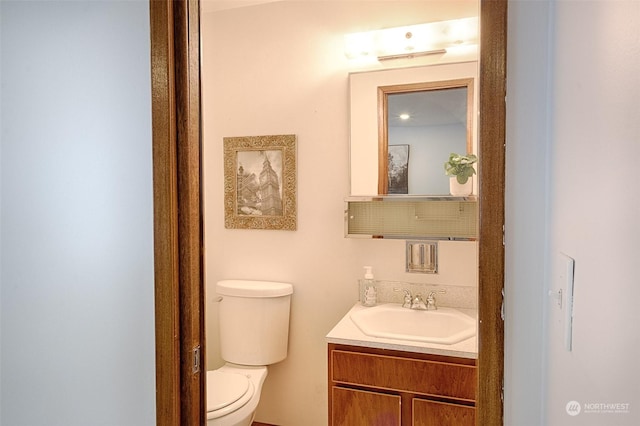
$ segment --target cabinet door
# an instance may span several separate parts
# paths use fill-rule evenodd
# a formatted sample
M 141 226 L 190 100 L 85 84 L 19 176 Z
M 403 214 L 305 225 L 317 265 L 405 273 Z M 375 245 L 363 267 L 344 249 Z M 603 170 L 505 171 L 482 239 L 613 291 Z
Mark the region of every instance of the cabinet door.
M 417 399 L 413 399 L 413 417 L 412 426 L 475 426 L 475 407 Z
M 331 426 L 355 426 L 359 425 L 374 426 L 400 426 L 401 407 L 400 396 L 365 391 L 345 388 L 333 387 L 332 392 L 332 413 Z
M 383 389 L 392 389 L 401 392 L 438 396 L 463 400 L 471 402 L 476 399 L 477 368 L 472 365 L 462 365 L 456 363 L 417 359 L 394 355 L 383 355 L 343 350 L 332 350 L 330 356 L 330 381 L 346 384 Z

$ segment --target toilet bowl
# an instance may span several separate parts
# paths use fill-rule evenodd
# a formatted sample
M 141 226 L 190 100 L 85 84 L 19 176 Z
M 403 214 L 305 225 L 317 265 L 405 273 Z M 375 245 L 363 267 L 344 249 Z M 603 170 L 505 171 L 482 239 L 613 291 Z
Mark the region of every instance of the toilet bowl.
M 207 426 L 250 426 L 260 399 L 262 386 L 267 375 L 267 366 L 244 366 L 228 363 L 219 369 L 207 372 Z

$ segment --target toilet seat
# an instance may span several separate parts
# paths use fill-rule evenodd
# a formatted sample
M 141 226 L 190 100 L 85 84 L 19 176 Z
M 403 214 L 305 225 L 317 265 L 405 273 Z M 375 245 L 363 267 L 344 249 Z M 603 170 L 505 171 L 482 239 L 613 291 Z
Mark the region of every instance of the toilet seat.
M 254 391 L 254 387 L 248 377 L 244 375 L 216 370 L 212 371 L 207 371 L 207 377 L 206 381 L 207 387 L 207 418 L 210 419 L 218 418 L 237 410 L 248 402 L 252 398 Z

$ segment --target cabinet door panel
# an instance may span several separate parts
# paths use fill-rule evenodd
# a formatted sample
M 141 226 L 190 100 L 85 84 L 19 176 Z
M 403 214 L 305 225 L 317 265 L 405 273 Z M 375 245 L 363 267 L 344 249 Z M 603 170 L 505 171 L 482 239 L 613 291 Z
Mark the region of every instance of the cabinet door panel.
M 358 425 L 377 426 L 400 426 L 400 417 L 401 413 L 400 406 L 400 397 L 396 395 L 391 395 L 352 389 L 333 387 L 332 392 L 332 426 L 354 426 Z
M 465 406 L 418 399 L 413 399 L 413 426 L 475 426 L 475 407 Z

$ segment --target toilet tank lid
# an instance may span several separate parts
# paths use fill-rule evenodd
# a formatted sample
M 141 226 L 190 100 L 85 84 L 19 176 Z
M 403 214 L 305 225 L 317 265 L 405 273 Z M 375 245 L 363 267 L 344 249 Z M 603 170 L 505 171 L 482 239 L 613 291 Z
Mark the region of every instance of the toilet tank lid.
M 216 288 L 217 293 L 221 295 L 260 298 L 277 297 L 289 295 L 293 293 L 293 287 L 291 284 L 279 282 L 242 280 L 222 280 L 217 283 Z

